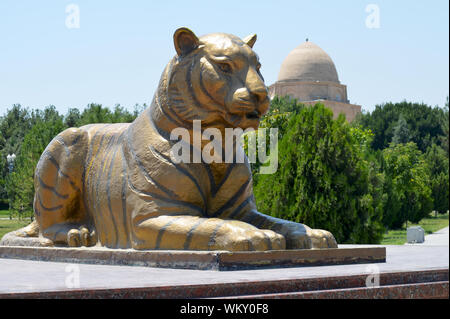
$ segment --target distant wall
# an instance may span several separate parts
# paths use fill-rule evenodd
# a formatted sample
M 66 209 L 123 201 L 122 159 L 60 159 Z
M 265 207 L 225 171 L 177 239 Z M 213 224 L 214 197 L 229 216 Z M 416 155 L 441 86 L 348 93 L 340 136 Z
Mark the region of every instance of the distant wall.
M 334 118 L 337 118 L 339 114 L 343 113 L 346 117 L 346 120 L 349 122 L 353 121 L 358 113 L 361 113 L 361 106 L 333 101 L 329 101 L 323 100 L 325 101 L 312 101 L 300 102 L 309 105 L 314 105 L 317 103 L 321 103 L 332 110 L 334 115 Z
M 346 114 L 346 119 L 350 122 L 355 118 L 357 114 L 361 112 L 361 106 L 359 105 L 350 104 L 347 95 L 347 86 L 333 82 L 317 82 L 295 81 L 286 81 L 284 82 L 277 82 L 269 87 L 269 95 L 272 99 L 275 96 L 289 96 L 296 99 L 300 102 L 306 104 L 313 105 L 319 102 L 332 110 L 335 118 L 341 113 Z

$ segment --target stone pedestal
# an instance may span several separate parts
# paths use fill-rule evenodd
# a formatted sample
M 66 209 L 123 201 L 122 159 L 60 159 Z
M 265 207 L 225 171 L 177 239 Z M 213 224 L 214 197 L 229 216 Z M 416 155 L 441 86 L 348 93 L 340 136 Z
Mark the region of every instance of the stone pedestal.
M 386 251 L 385 247 L 342 248 L 295 250 L 277 250 L 258 252 L 202 251 L 165 250 L 145 250 L 141 251 L 130 249 L 112 249 L 96 247 L 86 248 L 36 247 L 0 246 L 0 258 L 8 258 L 47 261 L 107 265 L 122 265 L 205 270 L 232 270 L 283 267 L 314 266 L 371 263 L 381 263 L 386 261 Z

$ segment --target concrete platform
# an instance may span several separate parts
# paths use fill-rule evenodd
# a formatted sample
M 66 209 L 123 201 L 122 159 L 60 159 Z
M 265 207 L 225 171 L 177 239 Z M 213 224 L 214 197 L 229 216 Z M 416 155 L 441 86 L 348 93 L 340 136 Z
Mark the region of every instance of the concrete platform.
M 189 298 L 232 297 L 241 298 L 255 296 L 274 298 L 448 298 L 448 283 L 449 253 L 448 246 L 386 246 L 386 263 L 335 265 L 324 266 L 261 269 L 226 271 L 174 269 L 131 266 L 121 266 L 77 264 L 10 259 L 0 259 L 0 298 Z M 366 288 L 366 282 L 369 276 L 380 276 L 380 287 Z M 69 288 L 68 281 L 74 273 L 79 277 L 79 286 Z M 353 245 L 340 245 L 341 248 L 353 248 Z
M 259 252 L 200 251 L 168 251 L 158 250 L 140 251 L 129 249 L 111 249 L 95 247 L 90 248 L 34 247 L 12 246 L 0 246 L 0 258 L 9 258 L 33 260 L 111 265 L 145 266 L 152 267 L 209 270 L 231 270 L 276 267 L 314 266 L 386 262 L 386 249 L 382 247 L 353 247 L 333 249 L 287 250 L 278 250 Z

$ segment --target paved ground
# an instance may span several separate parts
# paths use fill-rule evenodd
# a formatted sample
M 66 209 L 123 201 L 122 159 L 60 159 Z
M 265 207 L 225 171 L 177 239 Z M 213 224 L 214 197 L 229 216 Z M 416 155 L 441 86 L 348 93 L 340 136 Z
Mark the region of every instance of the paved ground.
M 445 228 L 440 230 L 432 234 L 428 235 L 425 236 L 425 242 L 421 245 L 445 245 L 449 246 L 449 226 Z
M 76 264 L 73 268 L 74 264 L 4 259 L 0 259 L 0 292 L 21 292 L 67 290 L 66 281 L 70 283 L 75 273 L 73 269 L 79 269 L 80 288 L 119 288 L 203 284 L 265 280 L 274 280 L 304 278 L 339 276 L 373 273 L 375 268 L 381 272 L 396 271 L 411 271 L 449 268 L 449 251 L 448 246 L 424 246 L 415 245 L 387 246 L 387 263 L 310 267 L 230 271 L 222 272 L 212 271 L 168 269 L 125 266 L 115 266 Z M 340 245 L 340 247 L 352 247 L 355 245 Z
M 428 235 L 425 235 L 425 241 L 422 243 L 405 243 L 405 245 L 422 246 L 449 246 L 449 226 L 438 231 Z

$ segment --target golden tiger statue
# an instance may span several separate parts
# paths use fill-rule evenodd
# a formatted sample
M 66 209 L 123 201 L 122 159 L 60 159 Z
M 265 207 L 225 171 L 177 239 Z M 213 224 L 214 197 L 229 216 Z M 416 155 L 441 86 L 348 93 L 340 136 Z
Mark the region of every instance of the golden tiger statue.
M 267 112 L 269 105 L 268 91 L 260 71 L 260 61 L 252 49 L 257 35 L 252 35 L 242 40 L 236 36 L 220 33 L 210 34 L 199 38 L 188 28 L 179 28 L 174 35 L 174 43 L 177 55 L 167 64 L 151 105 L 130 124 L 95 124 L 65 130 L 52 140 L 43 153 L 35 171 L 34 223 L 16 232 L 16 236 L 38 237 L 41 246 L 69 246 L 74 247 L 99 245 L 111 248 L 131 248 L 135 249 L 256 251 L 289 249 L 336 248 L 337 242 L 329 231 L 311 229 L 304 225 L 267 216 L 257 211 L 252 190 L 252 177 L 249 163 L 175 163 L 170 156 L 170 151 L 175 142 L 170 139 L 170 132 L 177 127 L 187 128 L 192 133 L 193 120 L 200 120 L 203 127 L 216 127 L 223 133 L 225 128 L 258 128 L 260 116 Z

